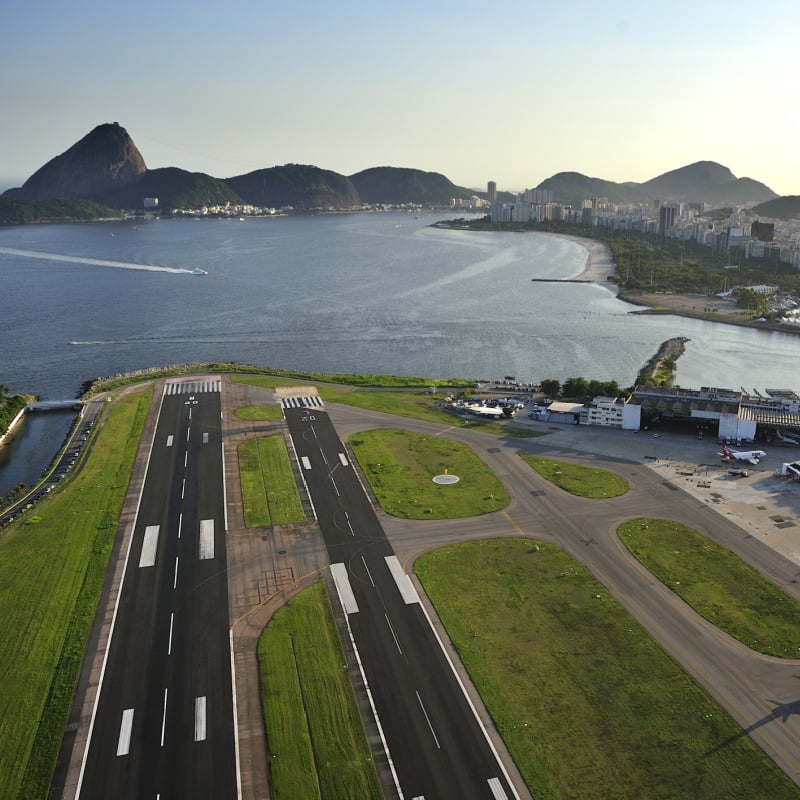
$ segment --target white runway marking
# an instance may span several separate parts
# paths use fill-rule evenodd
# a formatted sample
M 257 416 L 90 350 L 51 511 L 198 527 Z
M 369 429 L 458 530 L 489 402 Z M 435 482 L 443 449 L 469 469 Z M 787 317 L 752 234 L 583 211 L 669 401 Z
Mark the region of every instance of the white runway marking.
M 147 526 L 145 531 L 141 555 L 139 565 L 140 568 L 153 566 L 155 563 L 159 530 L 161 526 L 156 525 L 152 526 Z
M 161 747 L 164 747 L 165 737 L 166 714 L 167 712 L 167 700 L 168 690 L 166 687 L 164 693 L 163 714 L 162 718 L 161 739 Z
M 325 406 L 322 400 L 319 396 L 305 396 L 303 397 L 285 397 L 280 400 L 280 404 L 282 408 L 296 408 L 319 407 Z
M 309 470 L 311 469 L 311 463 L 308 457 L 306 456 L 302 456 L 301 459 L 304 469 Z
M 342 466 L 348 466 L 349 462 L 344 453 L 339 453 L 339 459 Z
M 199 555 L 200 560 L 214 559 L 214 519 L 208 519 L 206 520 L 201 520 L 200 527 L 200 532 Z
M 174 615 L 174 611 L 170 616 L 170 624 L 168 644 L 168 655 L 171 655 L 173 635 Z
M 357 613 L 359 609 L 353 593 L 348 574 L 347 569 L 344 563 L 337 563 L 331 565 L 330 569 L 335 583 L 341 604 L 346 614 Z
M 396 556 L 386 556 L 385 560 L 403 599 L 406 604 L 410 604 L 419 603 L 419 597 L 408 575 L 403 570 Z
M 122 262 L 110 260 L 81 257 L 14 248 L 0 247 L 0 253 L 51 261 L 59 261 L 80 264 L 102 266 L 124 269 L 181 274 L 192 274 L 192 270 L 154 265 L 146 265 L 129 262 Z
M 495 800 L 508 800 L 507 796 L 498 778 L 490 778 L 488 781 L 489 786 Z
M 195 715 L 194 738 L 195 742 L 206 740 L 206 696 L 201 696 L 196 698 L 195 705 Z
M 418 691 L 415 692 L 421 709 L 424 715 L 427 722 L 436 745 L 437 749 L 441 749 L 441 747 L 438 739 L 433 728 L 431 721 L 422 701 Z
M 132 726 L 134 713 L 134 709 L 127 709 L 123 711 L 117 750 L 117 756 L 127 755 L 130 750 L 130 742 L 132 731 Z
M 170 434 L 167 438 L 167 442 L 166 446 L 168 447 L 172 447 L 173 446 L 174 436 Z

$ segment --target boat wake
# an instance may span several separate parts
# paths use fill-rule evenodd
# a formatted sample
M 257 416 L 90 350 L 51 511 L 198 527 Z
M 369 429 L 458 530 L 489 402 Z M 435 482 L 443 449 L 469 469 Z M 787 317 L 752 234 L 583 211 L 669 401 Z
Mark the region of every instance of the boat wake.
M 143 271 L 172 273 L 177 274 L 206 274 L 201 271 L 155 265 L 148 265 L 117 261 L 73 256 L 14 248 L 0 247 L 0 254 L 5 254 L 51 261 L 60 261 L 73 263 Z

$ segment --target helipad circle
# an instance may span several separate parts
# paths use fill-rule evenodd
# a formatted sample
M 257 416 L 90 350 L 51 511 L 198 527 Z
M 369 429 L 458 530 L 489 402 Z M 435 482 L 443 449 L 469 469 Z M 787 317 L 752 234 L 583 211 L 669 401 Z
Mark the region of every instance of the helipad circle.
M 434 483 L 442 485 L 453 484 L 459 482 L 459 477 L 455 475 L 449 474 L 436 475 L 433 479 L 432 479 Z

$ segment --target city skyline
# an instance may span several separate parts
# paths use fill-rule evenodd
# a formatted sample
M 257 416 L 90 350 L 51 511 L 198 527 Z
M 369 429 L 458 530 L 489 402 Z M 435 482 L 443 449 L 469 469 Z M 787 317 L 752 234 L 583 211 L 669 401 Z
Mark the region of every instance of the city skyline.
M 101 123 L 117 121 L 129 132 L 150 169 L 171 166 L 224 178 L 284 163 L 306 163 L 347 175 L 375 166 L 407 167 L 442 173 L 457 185 L 483 190 L 490 179 L 506 192 L 532 188 L 557 172 L 573 171 L 615 182 L 641 182 L 697 161 L 712 160 L 729 167 L 736 176 L 760 180 L 780 195 L 800 194 L 800 164 L 794 154 L 792 56 L 800 9 L 786 0 L 759 9 L 741 0 L 694 5 L 680 0 L 664 11 L 623 0 L 599 5 L 580 0 L 564 8 L 512 1 L 499 8 L 472 1 L 424 4 L 416 0 L 383 9 L 360 1 L 328 4 L 313 0 L 297 7 L 244 0 L 231 11 L 174 0 L 160 6 L 149 0 L 125 8 L 83 0 L 67 5 L 47 0 L 35 7 L 16 6 L 5 11 L 0 67 L 9 79 L 0 84 L 4 123 L 0 130 L 0 182 L 17 185 Z

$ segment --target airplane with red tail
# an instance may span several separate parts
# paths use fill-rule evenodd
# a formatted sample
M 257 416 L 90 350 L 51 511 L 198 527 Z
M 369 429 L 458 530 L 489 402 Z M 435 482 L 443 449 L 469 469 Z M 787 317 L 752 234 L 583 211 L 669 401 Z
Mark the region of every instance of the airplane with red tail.
M 740 451 L 732 451 L 723 443 L 722 452 L 717 454 L 725 461 L 730 462 L 737 460 L 746 461 L 754 465 L 758 464 L 761 458 L 766 457 L 766 452 L 762 450 Z

